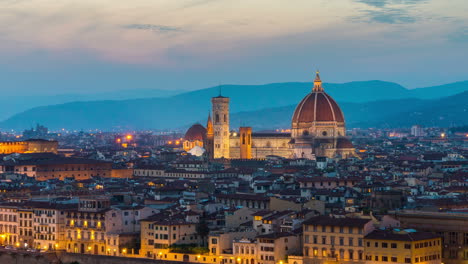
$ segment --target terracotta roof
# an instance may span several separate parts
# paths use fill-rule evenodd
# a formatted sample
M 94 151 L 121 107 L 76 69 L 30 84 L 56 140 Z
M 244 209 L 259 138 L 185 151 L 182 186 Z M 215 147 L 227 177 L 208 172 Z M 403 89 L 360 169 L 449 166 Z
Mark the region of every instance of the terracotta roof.
M 402 230 L 403 231 L 395 230 L 375 230 L 373 231 L 364 237 L 367 239 L 385 240 L 398 241 L 415 241 L 432 239 L 439 238 L 439 236 L 429 232 L 409 232 Z
M 202 141 L 205 139 L 206 135 L 206 129 L 202 125 L 197 123 L 197 124 L 192 125 L 187 131 L 184 137 L 185 140 L 193 141 L 197 140 Z
M 338 105 L 326 92 L 321 91 L 319 92 L 312 92 L 307 95 L 297 106 L 293 115 L 292 123 L 307 122 L 305 123 L 317 121 L 326 122 L 344 122 L 344 117 L 342 111 Z

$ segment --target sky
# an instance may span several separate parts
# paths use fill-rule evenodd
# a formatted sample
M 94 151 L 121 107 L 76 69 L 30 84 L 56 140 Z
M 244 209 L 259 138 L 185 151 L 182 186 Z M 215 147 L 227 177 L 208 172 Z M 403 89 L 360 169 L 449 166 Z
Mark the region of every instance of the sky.
M 341 82 L 371 80 L 380 80 L 396 82 L 408 88 L 415 88 L 468 80 L 468 1 L 464 0 L 176 0 L 66 0 L 0 0 L 0 90 L 5 94 L 52 94 L 110 92 L 117 90 L 153 89 L 194 90 L 222 84 L 259 84 L 292 81 L 313 81 L 315 69 L 320 69 L 323 82 Z

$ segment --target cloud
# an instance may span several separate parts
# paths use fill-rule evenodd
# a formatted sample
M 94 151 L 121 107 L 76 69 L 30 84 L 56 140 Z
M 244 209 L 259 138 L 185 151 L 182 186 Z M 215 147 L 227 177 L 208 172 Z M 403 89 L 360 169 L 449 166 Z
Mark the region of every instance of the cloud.
M 127 29 L 146 30 L 151 31 L 155 33 L 164 33 L 177 32 L 181 32 L 183 31 L 181 28 L 177 27 L 161 25 L 149 24 L 126 24 L 128 25 L 124 25 L 123 28 Z
M 417 5 L 427 3 L 428 0 L 355 0 L 355 2 L 367 5 L 365 9 L 359 9 L 361 15 L 351 17 L 351 20 L 355 22 L 379 23 L 388 24 L 409 24 L 417 22 L 419 18 L 415 13 L 409 11 L 415 11 Z
M 416 22 L 417 18 L 406 13 L 399 9 L 392 9 L 386 8 L 383 10 L 366 10 L 361 12 L 365 13 L 361 16 L 355 17 L 352 20 L 362 22 L 372 22 L 390 24 L 410 24 Z

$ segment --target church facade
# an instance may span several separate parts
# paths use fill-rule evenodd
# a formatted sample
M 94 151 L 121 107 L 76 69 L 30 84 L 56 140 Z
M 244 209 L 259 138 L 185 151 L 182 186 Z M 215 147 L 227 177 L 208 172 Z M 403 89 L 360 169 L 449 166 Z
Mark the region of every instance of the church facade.
M 355 155 L 355 150 L 351 142 L 346 137 L 346 132 L 344 116 L 338 104 L 324 91 L 320 77 L 317 71 L 312 91 L 297 105 L 292 118 L 291 133 L 253 132 L 251 127 L 241 127 L 236 131 L 229 128 L 229 98 L 220 95 L 212 98 L 212 112 L 208 118 L 206 128 L 199 124 L 193 125 L 186 133 L 183 144 L 186 151 L 195 146 L 200 146 L 204 148 L 209 158 L 214 159 L 224 158 L 229 159 L 261 159 L 271 155 L 289 158 L 301 158 L 314 159 L 318 156 L 323 156 L 331 158 L 347 158 Z

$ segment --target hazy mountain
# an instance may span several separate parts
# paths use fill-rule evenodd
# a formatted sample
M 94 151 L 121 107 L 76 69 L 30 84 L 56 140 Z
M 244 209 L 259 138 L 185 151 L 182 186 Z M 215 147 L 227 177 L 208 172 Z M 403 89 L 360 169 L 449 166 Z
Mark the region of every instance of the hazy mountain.
M 408 99 L 388 100 L 360 103 L 339 103 L 344 113 L 348 128 L 359 127 L 386 127 L 390 128 L 399 127 L 409 127 L 415 124 L 419 124 L 425 126 L 440 126 L 444 127 L 468 125 L 468 91 L 459 94 L 434 100 Z M 260 110 L 256 111 L 235 113 L 231 117 L 231 123 L 234 128 L 243 125 L 253 126 L 258 129 L 275 129 L 290 128 L 292 115 L 295 109 L 296 105 L 287 106 Z
M 53 95 L 47 94 L 12 96 L 4 96 L 2 104 L 0 106 L 0 121 L 13 115 L 38 106 L 55 105 L 69 102 L 82 101 L 111 100 L 121 100 L 141 98 L 167 97 L 182 93 L 184 91 L 176 90 L 142 89 L 137 89 L 135 90 L 120 90 L 113 92 L 104 92 L 88 94 L 63 94 Z
M 438 98 L 452 95 L 456 94 L 461 93 L 468 90 L 468 81 L 464 81 L 462 82 L 458 82 L 442 85 L 423 88 L 421 88 L 410 90 L 410 95 L 411 93 L 412 97 L 424 99 L 434 99 Z
M 0 123 L 1 129 L 24 129 L 38 123 L 44 124 L 52 129 L 66 128 L 75 129 L 99 128 L 104 129 L 120 128 L 137 129 L 151 129 L 174 128 L 193 123 L 197 120 L 205 120 L 210 108 L 210 98 L 219 94 L 219 87 L 213 87 L 205 89 L 189 92 L 165 98 L 155 98 L 124 100 L 114 100 L 83 102 L 75 102 L 49 106 L 37 107 L 15 115 Z M 231 97 L 231 112 L 246 116 L 238 119 L 233 115 L 233 127 L 240 125 L 241 121 L 247 125 L 259 126 L 263 123 L 267 126 L 277 127 L 281 124 L 285 127 L 289 127 L 288 123 L 294 107 L 311 89 L 312 83 L 276 83 L 264 85 L 222 85 L 222 94 Z M 342 84 L 324 84 L 325 90 L 337 100 L 342 106 L 349 124 L 363 125 L 371 125 L 373 119 L 382 124 L 384 114 L 397 113 L 413 110 L 414 107 L 426 105 L 426 101 L 407 98 L 415 96 L 412 92 L 397 84 L 379 81 L 369 81 L 365 82 L 354 82 Z M 442 95 L 452 94 L 451 84 L 447 86 L 438 93 Z M 461 89 L 459 84 L 452 84 L 456 86 L 456 90 Z M 259 111 L 254 113 L 240 113 L 238 112 Z M 468 82 L 465 82 L 465 89 L 468 90 Z

